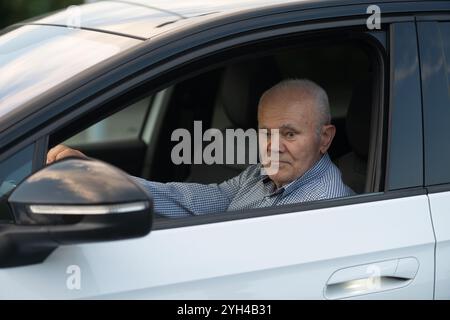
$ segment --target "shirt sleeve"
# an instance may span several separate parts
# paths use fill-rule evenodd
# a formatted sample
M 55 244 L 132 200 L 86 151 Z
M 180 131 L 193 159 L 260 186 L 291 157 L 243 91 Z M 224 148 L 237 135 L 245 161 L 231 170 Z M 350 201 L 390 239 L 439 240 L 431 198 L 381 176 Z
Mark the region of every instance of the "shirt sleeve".
M 174 182 L 164 183 L 148 181 L 144 179 L 132 176 L 131 178 L 149 191 L 153 199 L 153 207 L 156 214 L 168 217 L 184 217 L 223 212 L 227 210 L 234 196 L 239 190 L 242 177 L 246 170 L 239 175 L 220 184 L 209 184 L 187 183 Z

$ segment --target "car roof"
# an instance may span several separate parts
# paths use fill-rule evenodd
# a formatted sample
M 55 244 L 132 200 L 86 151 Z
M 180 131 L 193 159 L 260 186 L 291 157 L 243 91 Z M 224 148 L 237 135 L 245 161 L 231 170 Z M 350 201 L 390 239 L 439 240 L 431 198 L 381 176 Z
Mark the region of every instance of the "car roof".
M 61 26 L 78 27 L 133 37 L 144 40 L 168 31 L 175 30 L 187 25 L 207 20 L 216 19 L 227 15 L 273 7 L 280 7 L 292 5 L 304 5 L 304 7 L 324 7 L 334 5 L 341 5 L 366 2 L 366 0 L 359 1 L 345 0 L 212 0 L 183 0 L 179 1 L 157 0 L 129 0 L 125 1 L 115 0 L 107 0 L 103 1 L 96 1 L 78 6 L 73 6 L 61 11 L 39 18 L 24 22 L 28 24 L 39 24 Z
M 96 33 L 99 38 L 109 38 L 98 40 L 106 45 L 110 44 L 111 34 L 117 41 L 138 40 L 135 46 L 139 47 L 145 43 L 153 45 L 153 40 L 142 41 L 165 34 L 172 34 L 187 27 L 197 31 L 197 27 L 210 24 L 210 22 L 221 24 L 231 18 L 235 22 L 251 17 L 262 16 L 274 13 L 321 8 L 346 6 L 355 4 L 366 5 L 372 4 L 374 0 L 172 0 L 128 0 L 124 1 L 116 0 L 95 1 L 91 0 L 86 4 L 73 7 L 41 17 L 36 18 L 24 22 L 4 31 L 9 32 L 15 29 L 34 27 L 38 29 L 59 29 L 92 36 Z M 11 111 L 6 115 L 0 115 L 0 132 L 7 129 L 15 123 L 18 116 L 25 117 L 38 109 L 43 100 L 33 99 L 18 106 L 10 107 Z M 53 88 L 38 96 L 53 99 L 61 93 Z M 428 1 L 394 0 L 378 1 L 376 3 L 420 2 L 424 4 Z M 77 45 L 77 41 L 73 41 L 74 45 Z M 441 0 L 442 4 L 447 1 Z

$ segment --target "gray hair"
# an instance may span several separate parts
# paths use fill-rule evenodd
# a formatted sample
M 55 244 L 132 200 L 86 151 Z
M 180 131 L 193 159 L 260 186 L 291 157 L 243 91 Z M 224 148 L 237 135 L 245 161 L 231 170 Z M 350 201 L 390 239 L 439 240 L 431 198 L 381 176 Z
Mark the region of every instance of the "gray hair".
M 320 136 L 322 126 L 326 125 L 331 123 L 331 116 L 328 96 L 325 90 L 313 81 L 306 79 L 287 79 L 280 82 L 265 92 L 262 96 L 260 102 L 264 96 L 273 92 L 277 92 L 289 90 L 300 92 L 304 93 L 313 99 L 315 107 L 319 117 L 319 119 L 316 130 L 317 130 L 317 135 Z

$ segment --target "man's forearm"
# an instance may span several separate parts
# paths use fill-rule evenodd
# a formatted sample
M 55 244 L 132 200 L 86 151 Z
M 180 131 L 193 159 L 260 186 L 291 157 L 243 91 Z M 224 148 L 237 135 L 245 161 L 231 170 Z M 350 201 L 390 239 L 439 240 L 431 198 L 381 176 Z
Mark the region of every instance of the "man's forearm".
M 177 182 L 163 183 L 148 181 L 144 179 L 136 177 L 130 177 L 149 191 L 153 199 L 154 212 L 167 217 L 183 217 L 210 213 L 223 212 L 227 210 L 230 203 L 230 200 L 224 191 L 218 185 L 214 184 L 181 183 Z

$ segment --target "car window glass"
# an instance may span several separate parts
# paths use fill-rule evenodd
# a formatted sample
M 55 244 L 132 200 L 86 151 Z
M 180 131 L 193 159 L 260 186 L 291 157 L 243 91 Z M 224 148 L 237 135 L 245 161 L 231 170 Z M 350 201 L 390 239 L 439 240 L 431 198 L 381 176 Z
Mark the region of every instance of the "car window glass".
M 373 177 L 367 174 L 370 148 L 375 148 L 373 141 L 372 119 L 373 109 L 379 107 L 373 88 L 378 81 L 381 72 L 375 71 L 380 66 L 374 56 L 368 53 L 367 43 L 347 40 L 330 44 L 314 41 L 308 46 L 293 46 L 266 52 L 268 54 L 225 61 L 214 68 L 209 67 L 202 70 L 192 67 L 193 73 L 170 82 L 170 86 L 159 92 L 149 91 L 146 95 L 154 95 L 146 126 L 158 128 L 152 136 L 156 139 L 143 139 L 132 150 L 127 144 L 91 145 L 84 149 L 79 144 L 78 149 L 87 155 L 115 165 L 126 172 L 138 172 L 131 175 L 155 182 L 179 182 L 208 185 L 236 179 L 245 169 L 257 164 L 257 139 L 247 138 L 245 131 L 251 129 L 256 132 L 258 128 L 257 117 L 258 102 L 265 90 L 285 79 L 310 79 L 324 89 L 330 101 L 331 120 L 337 132 L 328 153 L 330 159 L 342 174 L 342 195 L 373 193 L 372 183 L 366 182 Z M 65 142 L 68 136 L 74 138 L 73 123 L 66 133 L 62 131 L 50 138 L 50 146 Z M 133 92 L 116 102 L 112 101 L 104 106 L 105 111 L 110 107 L 119 109 L 117 102 L 139 98 L 132 96 Z M 305 202 L 309 199 L 288 199 L 282 203 L 275 199 L 271 205 L 287 204 L 291 201 Z M 233 134 L 242 132 L 241 140 L 226 137 L 227 131 Z M 95 133 L 95 125 L 87 130 L 106 139 L 107 135 Z M 223 162 L 223 155 L 233 155 L 231 161 Z M 220 138 L 210 140 L 212 132 Z M 86 119 L 91 123 L 92 117 L 86 114 Z M 105 120 L 99 117 L 97 126 Z M 82 126 L 84 120 L 79 118 L 78 123 Z M 150 83 L 144 88 L 153 88 Z M 122 106 L 129 109 L 134 106 Z M 146 136 L 144 128 L 142 137 Z M 139 94 L 146 94 L 139 90 Z
M 443 40 L 443 44 L 446 63 L 447 77 L 448 81 L 447 81 L 449 88 L 449 95 L 450 93 L 450 22 L 444 22 L 446 23 L 441 23 L 440 28 L 441 33 L 441 37 Z
M 139 137 L 141 130 L 146 118 L 146 114 L 151 102 L 151 97 L 147 97 L 117 113 L 99 122 L 69 139 L 65 143 L 68 145 L 76 145 L 94 143 L 116 142 L 135 139 L 139 139 Z

